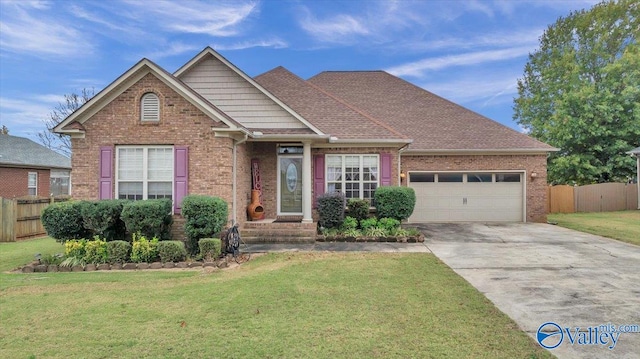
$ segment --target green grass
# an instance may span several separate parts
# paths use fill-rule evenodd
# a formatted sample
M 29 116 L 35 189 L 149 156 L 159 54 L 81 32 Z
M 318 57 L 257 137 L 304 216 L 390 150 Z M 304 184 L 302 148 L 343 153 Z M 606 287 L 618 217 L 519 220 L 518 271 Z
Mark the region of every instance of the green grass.
M 488 300 L 431 254 L 335 253 L 318 252 L 262 255 L 238 268 L 214 272 L 178 270 L 167 271 L 0 274 L 0 357 L 5 358 L 305 358 L 386 358 L 390 357 L 475 358 L 552 358 Z M 13 268 L 17 262 L 30 262 L 34 249 L 56 253 L 58 244 L 51 247 L 49 239 L 11 244 L 0 244 L 0 261 L 3 270 Z
M 549 214 L 547 219 L 551 222 L 556 222 L 561 226 L 580 231 L 603 236 L 615 239 L 640 246 L 640 210 L 632 210 L 630 211 L 604 212 L 588 213 L 556 214 Z

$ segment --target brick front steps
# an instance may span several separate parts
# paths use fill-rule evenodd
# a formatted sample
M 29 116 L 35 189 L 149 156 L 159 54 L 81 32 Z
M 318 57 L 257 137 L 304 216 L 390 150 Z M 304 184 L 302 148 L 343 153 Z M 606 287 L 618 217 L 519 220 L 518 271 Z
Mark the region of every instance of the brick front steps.
M 262 221 L 246 222 L 240 227 L 240 234 L 243 241 L 248 244 L 269 243 L 314 243 L 316 240 L 316 233 L 317 223 L 282 222 L 275 222 L 272 220 L 260 220 Z

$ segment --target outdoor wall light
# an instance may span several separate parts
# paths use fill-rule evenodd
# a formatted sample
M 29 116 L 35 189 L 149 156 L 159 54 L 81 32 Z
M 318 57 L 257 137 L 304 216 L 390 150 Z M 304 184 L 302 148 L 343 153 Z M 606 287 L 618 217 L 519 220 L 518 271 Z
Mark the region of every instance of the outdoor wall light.
M 401 171 L 400 176 L 401 181 L 404 181 L 406 177 L 406 175 L 404 171 Z
M 538 175 L 537 172 L 532 172 L 530 175 L 531 179 L 533 179 L 537 178 Z

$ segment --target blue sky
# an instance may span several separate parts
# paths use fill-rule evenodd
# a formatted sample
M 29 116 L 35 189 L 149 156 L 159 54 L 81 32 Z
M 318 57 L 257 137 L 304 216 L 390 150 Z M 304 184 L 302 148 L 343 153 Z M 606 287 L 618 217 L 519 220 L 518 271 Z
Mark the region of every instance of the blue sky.
M 512 120 L 512 105 L 528 54 L 537 48 L 539 38 L 547 26 L 574 10 L 589 8 L 598 2 L 593 0 L 399 1 L 165 1 L 158 0 L 14 1 L 0 0 L 0 126 L 5 124 L 13 135 L 37 139 L 36 133 L 44 129 L 43 121 L 66 93 L 81 93 L 83 88 L 94 88 L 96 93 L 145 56 L 172 73 L 205 47 L 211 46 L 252 77 L 281 65 L 305 79 L 325 70 L 365 70 L 382 69 L 513 128 L 518 129 L 517 123 Z

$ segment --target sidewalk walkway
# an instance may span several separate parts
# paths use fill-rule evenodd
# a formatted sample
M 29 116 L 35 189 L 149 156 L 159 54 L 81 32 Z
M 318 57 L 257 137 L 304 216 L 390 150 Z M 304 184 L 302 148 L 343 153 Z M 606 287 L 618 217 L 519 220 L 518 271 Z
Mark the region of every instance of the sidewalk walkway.
M 249 244 L 241 246 L 240 250 L 253 253 L 262 252 L 284 252 L 309 251 L 360 252 L 391 252 L 414 253 L 432 253 L 423 243 L 404 243 L 382 242 L 368 242 L 364 243 L 348 242 L 318 242 L 310 244 Z

